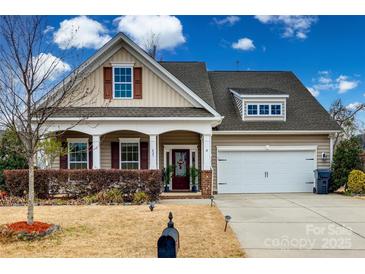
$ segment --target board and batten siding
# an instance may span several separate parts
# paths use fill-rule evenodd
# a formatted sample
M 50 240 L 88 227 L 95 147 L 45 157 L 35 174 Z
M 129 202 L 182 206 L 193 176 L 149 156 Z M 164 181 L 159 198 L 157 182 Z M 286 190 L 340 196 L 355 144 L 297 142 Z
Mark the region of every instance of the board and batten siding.
M 264 145 L 281 146 L 293 146 L 310 145 L 314 145 L 318 146 L 317 153 L 317 164 L 318 168 L 330 168 L 329 152 L 330 154 L 330 140 L 328 135 L 212 135 L 212 156 L 213 178 L 213 190 L 217 191 L 217 146 L 245 146 L 249 145 L 256 146 Z M 324 162 L 322 159 L 322 152 L 325 152 L 328 157 Z
M 123 47 L 118 51 L 102 65 L 92 72 L 86 78 L 78 88 L 84 90 L 89 87 L 90 93 L 85 99 L 79 100 L 72 100 L 75 102 L 72 106 L 93 107 L 174 107 L 190 107 L 193 105 L 188 101 L 163 80 L 132 55 Z M 133 63 L 135 67 L 142 67 L 142 99 L 104 99 L 104 94 L 103 67 L 111 67 L 113 63 Z

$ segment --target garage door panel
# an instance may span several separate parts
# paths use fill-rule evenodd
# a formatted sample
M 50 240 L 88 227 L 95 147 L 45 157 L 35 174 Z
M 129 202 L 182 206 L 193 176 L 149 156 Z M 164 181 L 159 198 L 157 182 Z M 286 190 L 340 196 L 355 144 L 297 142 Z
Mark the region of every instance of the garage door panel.
M 220 151 L 218 154 L 218 193 L 248 193 L 281 192 L 311 192 L 313 187 L 313 182 L 314 178 L 313 174 L 314 166 L 314 151 Z

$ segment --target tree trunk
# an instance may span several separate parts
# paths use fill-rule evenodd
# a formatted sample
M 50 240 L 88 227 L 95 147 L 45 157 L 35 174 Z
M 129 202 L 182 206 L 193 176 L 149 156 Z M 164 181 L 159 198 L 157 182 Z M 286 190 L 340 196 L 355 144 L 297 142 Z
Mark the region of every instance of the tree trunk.
M 34 159 L 35 158 L 31 157 L 28 159 L 29 171 L 29 181 L 28 200 L 28 206 L 27 221 L 28 225 L 32 225 L 34 220 Z

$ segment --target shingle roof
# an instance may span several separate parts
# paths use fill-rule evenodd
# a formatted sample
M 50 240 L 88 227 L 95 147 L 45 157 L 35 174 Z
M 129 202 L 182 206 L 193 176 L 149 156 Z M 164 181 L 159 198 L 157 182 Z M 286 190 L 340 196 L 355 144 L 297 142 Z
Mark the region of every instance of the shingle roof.
M 52 117 L 116 117 L 213 117 L 213 115 L 206 110 L 201 108 L 185 107 L 180 107 L 178 108 L 174 107 L 70 107 L 58 110 Z
M 208 74 L 205 63 L 203 62 L 160 62 L 160 64 L 172 74 L 189 88 L 197 95 L 212 107 L 215 108 L 214 101 L 210 85 Z
M 287 92 L 267 87 L 263 87 L 265 88 L 228 88 L 242 95 L 287 95 Z
M 215 130 L 339 130 L 337 123 L 332 120 L 327 112 L 315 98 L 309 92 L 292 72 L 263 72 L 241 71 L 237 72 L 233 71 L 219 72 L 212 71 L 208 73 L 213 94 L 216 105 L 216 109 L 221 115 L 225 117 L 222 122 Z M 236 87 L 244 89 L 266 88 L 275 89 L 286 93 L 290 96 L 287 100 L 287 117 L 285 121 L 242 121 L 241 117 L 237 114 L 232 98 L 231 93 L 227 91 L 230 87 Z
M 341 128 L 332 120 L 327 112 L 309 92 L 292 72 L 273 71 L 269 72 L 261 71 L 207 71 L 204 62 L 161 62 L 159 63 L 224 117 L 223 121 L 215 130 L 337 130 Z M 82 107 L 78 108 L 69 108 L 62 110 L 52 117 L 158 117 L 213 117 L 208 111 L 202 108 L 148 107 L 121 107 Z M 229 89 L 233 89 L 240 94 L 248 94 L 252 95 L 285 94 L 289 95 L 287 102 L 287 116 L 286 121 L 243 121 L 237 112 Z

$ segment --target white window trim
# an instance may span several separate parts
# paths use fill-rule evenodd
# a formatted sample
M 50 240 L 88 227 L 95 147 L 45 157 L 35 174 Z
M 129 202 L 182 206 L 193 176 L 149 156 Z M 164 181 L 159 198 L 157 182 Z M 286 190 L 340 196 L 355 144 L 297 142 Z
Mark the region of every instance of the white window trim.
M 133 67 L 134 69 L 134 63 L 125 63 L 123 64 L 112 64 L 112 85 L 113 99 L 130 100 L 132 100 L 134 97 L 134 72 Z M 131 68 L 131 97 L 115 97 L 115 81 L 114 72 L 115 68 Z M 119 82 L 122 83 L 124 82 Z
M 89 145 L 89 139 L 87 138 L 67 138 L 67 161 L 68 169 L 70 169 L 70 143 L 85 143 L 88 149 Z M 86 163 L 87 165 L 87 169 L 89 169 L 89 152 L 87 148 L 87 159 Z M 80 161 L 82 162 L 72 162 L 75 163 L 84 163 L 84 161 Z
M 279 103 L 247 103 L 246 111 L 246 115 L 250 117 L 278 117 L 283 116 L 283 104 L 278 102 Z M 269 105 L 269 114 L 260 114 L 260 105 Z M 249 114 L 248 111 L 248 106 L 250 106 L 251 105 L 256 105 L 257 107 L 257 114 Z M 273 105 L 280 105 L 280 114 L 271 114 L 272 106 Z
M 121 153 L 122 143 L 137 143 L 138 145 L 138 171 L 140 168 L 141 163 L 140 150 L 140 138 L 119 138 L 119 158 L 120 156 L 119 165 L 119 169 L 123 169 L 121 168 L 122 164 L 122 160 Z M 124 161 L 127 162 L 132 162 L 130 161 Z M 131 161 L 134 162 L 136 161 Z

